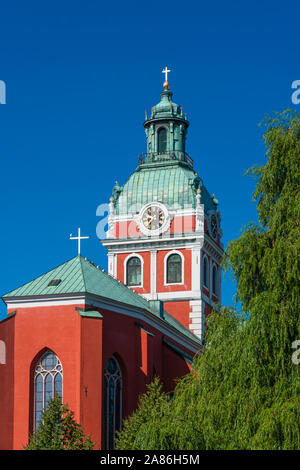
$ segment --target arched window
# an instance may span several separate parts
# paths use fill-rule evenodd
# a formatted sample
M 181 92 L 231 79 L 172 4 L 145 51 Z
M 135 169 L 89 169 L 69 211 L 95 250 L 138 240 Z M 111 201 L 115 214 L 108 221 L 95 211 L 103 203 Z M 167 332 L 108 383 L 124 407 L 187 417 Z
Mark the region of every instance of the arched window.
M 213 294 L 217 295 L 217 270 L 216 266 L 213 266 L 212 275 L 212 288 Z
M 111 357 L 106 364 L 104 379 L 104 421 L 105 449 L 114 449 L 115 432 L 121 428 L 122 420 L 122 376 L 120 367 L 115 357 Z
M 208 264 L 207 259 L 208 258 L 204 257 L 203 264 L 203 282 L 204 286 L 208 287 Z
M 161 153 L 166 151 L 167 149 L 167 132 L 166 128 L 163 127 L 158 130 L 158 152 Z
M 35 367 L 34 376 L 34 429 L 37 429 L 42 416 L 42 412 L 47 406 L 50 400 L 59 395 L 62 399 L 62 384 L 63 374 L 61 362 L 55 354 L 51 351 L 47 351 L 40 359 Z
M 126 268 L 126 284 L 129 286 L 139 286 L 142 284 L 141 267 L 141 262 L 140 258 L 136 257 L 132 257 L 127 261 Z
M 180 255 L 176 253 L 168 256 L 166 270 L 167 268 L 167 277 L 166 275 L 167 284 L 176 283 L 181 283 L 182 281 L 182 260 Z

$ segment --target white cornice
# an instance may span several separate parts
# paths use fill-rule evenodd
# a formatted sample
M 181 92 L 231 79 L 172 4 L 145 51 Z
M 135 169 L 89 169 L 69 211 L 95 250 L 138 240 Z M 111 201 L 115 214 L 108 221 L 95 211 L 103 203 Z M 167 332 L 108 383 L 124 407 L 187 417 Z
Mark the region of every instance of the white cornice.
M 158 249 L 169 248 L 171 244 L 171 246 L 177 249 L 191 247 L 198 243 L 201 247 L 204 240 L 204 233 L 189 232 L 184 234 L 168 236 L 156 238 L 149 237 L 147 238 L 135 238 L 100 240 L 104 247 L 108 249 L 109 252 L 123 252 L 127 250 L 135 250 L 142 251 L 140 250 Z
M 42 307 L 64 305 L 81 304 L 85 303 L 86 296 L 83 294 L 68 295 L 62 294 L 63 295 L 52 296 L 16 297 L 2 298 L 8 308 L 23 308 Z

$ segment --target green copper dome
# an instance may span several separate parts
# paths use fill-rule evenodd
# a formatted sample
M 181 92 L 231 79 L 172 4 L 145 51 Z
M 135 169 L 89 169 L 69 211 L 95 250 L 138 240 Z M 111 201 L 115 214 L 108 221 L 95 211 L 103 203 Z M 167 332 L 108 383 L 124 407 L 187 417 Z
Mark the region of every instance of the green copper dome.
M 164 162 L 159 164 L 145 165 L 140 165 L 135 172 L 131 174 L 129 178 L 123 187 L 115 186 L 114 194 L 116 199 L 115 204 L 115 208 L 116 214 L 122 215 L 129 214 L 136 214 L 146 204 L 154 201 L 163 203 L 170 209 L 196 208 L 196 197 L 197 189 L 201 187 L 201 202 L 205 207 L 205 211 L 215 209 L 215 205 L 212 198 L 209 194 L 204 186 L 202 181 L 192 168 L 179 162 Z
M 186 135 L 189 124 L 182 112 L 182 107 L 172 101 L 172 92 L 165 88 L 161 95 L 161 101 L 152 108 L 151 118 L 145 120 L 144 125 L 147 141 L 147 153 L 140 155 L 138 168 L 131 175 L 123 187 L 116 184 L 113 190 L 115 213 L 119 215 L 134 214 L 138 213 L 144 205 L 153 202 L 161 202 L 170 209 L 194 209 L 196 205 L 196 198 L 197 190 L 201 188 L 201 201 L 206 211 L 216 208 L 216 202 L 209 194 L 204 186 L 202 181 L 193 169 L 193 161 L 185 150 Z
M 155 201 L 160 202 L 171 208 L 195 207 L 195 192 L 191 186 L 195 177 L 194 173 L 192 169 L 175 164 L 171 165 L 167 164 L 160 165 L 162 166 L 153 165 L 146 168 L 139 168 L 133 173 L 125 184 L 116 203 L 116 211 L 120 214 L 132 213 L 139 212 L 142 206 L 150 202 Z

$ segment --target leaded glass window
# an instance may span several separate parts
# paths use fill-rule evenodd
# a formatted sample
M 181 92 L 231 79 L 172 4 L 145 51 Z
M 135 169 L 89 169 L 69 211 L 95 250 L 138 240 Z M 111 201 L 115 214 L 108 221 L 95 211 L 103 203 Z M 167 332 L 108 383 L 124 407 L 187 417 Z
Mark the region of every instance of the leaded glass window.
M 166 151 L 167 149 L 167 130 L 163 127 L 159 129 L 158 134 L 158 152 L 161 153 Z
M 180 255 L 178 254 L 170 254 L 172 255 L 168 256 L 166 270 L 167 268 L 167 284 L 176 283 L 181 283 L 182 281 L 182 260 Z
M 47 351 L 40 359 L 35 367 L 34 378 L 34 429 L 37 430 L 41 419 L 43 410 L 47 407 L 49 401 L 58 395 L 62 398 L 62 382 L 63 374 L 61 362 L 53 352 Z
M 122 422 L 122 377 L 121 370 L 116 358 L 112 357 L 108 360 L 105 368 L 104 383 L 104 415 L 105 437 L 105 449 L 114 449 L 115 434 L 117 430 L 120 430 Z
M 128 286 L 138 286 L 142 284 L 141 279 L 141 260 L 137 257 L 132 257 L 127 261 L 126 270 L 126 282 Z

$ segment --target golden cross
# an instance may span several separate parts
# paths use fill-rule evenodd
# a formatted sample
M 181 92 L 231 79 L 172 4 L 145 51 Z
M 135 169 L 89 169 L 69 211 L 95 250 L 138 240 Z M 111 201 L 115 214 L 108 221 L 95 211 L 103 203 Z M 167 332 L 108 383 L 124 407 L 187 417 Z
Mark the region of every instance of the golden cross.
M 81 238 L 81 230 L 82 229 L 78 228 L 78 235 L 79 236 L 75 237 L 71 234 L 70 235 L 70 240 L 78 240 L 78 255 L 80 255 L 81 244 L 81 240 L 84 239 L 88 239 L 91 237 L 87 236 L 82 236 Z
M 161 70 L 163 71 L 161 72 L 165 74 L 165 81 L 168 81 L 168 72 L 171 72 L 166 66 L 165 69 Z

